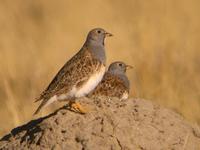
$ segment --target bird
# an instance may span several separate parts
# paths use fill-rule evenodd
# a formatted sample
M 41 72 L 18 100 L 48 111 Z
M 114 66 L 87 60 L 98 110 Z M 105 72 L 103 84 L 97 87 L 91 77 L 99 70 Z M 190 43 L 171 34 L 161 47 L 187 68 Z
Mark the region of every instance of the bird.
M 68 61 L 64 65 L 59 71 L 44 91 L 40 95 L 35 102 L 41 101 L 40 105 L 35 112 L 34 115 L 39 113 L 41 109 L 56 101 L 69 101 L 69 105 L 70 109 L 77 111 L 81 113 L 85 113 L 87 112 L 76 100 L 76 98 L 83 97 L 87 95 L 91 91 L 95 88 L 102 79 L 106 70 L 106 64 L 105 41 L 105 37 L 109 37 L 114 35 L 106 31 L 102 28 L 93 28 L 88 34 L 86 40 L 83 45 L 81 49 Z
M 88 94 L 88 97 L 96 97 L 101 96 L 116 97 L 120 99 L 120 100 L 124 100 L 128 98 L 129 94 L 130 87 L 130 83 L 128 78 L 126 75 L 126 70 L 129 69 L 133 68 L 132 66 L 128 65 L 121 61 L 117 61 L 110 64 L 108 69 L 104 75 L 103 79 L 102 80 L 95 89 Z

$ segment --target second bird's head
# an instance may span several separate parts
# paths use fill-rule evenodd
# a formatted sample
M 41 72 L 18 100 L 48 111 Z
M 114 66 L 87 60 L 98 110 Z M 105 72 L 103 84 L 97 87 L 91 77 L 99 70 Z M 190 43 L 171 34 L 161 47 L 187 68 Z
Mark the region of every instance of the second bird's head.
M 108 71 L 112 72 L 121 73 L 126 73 L 126 70 L 134 68 L 132 66 L 128 65 L 123 62 L 119 61 L 117 61 L 112 63 L 111 63 L 108 69 Z
M 105 31 L 104 29 L 100 28 L 94 28 L 96 29 L 92 29 L 88 34 L 87 37 L 87 41 L 92 41 L 96 42 L 100 44 L 103 44 L 104 46 L 104 41 L 106 37 L 114 36 L 110 33 Z

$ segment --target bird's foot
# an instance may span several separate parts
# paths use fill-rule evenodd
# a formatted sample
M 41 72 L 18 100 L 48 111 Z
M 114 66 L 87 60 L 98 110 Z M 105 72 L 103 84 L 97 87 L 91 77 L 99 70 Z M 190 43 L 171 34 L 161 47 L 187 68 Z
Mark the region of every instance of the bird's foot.
M 82 114 L 84 114 L 88 112 L 88 110 L 79 103 L 77 102 L 72 101 L 74 102 L 70 102 L 69 105 L 70 109 L 76 112 L 78 112 Z

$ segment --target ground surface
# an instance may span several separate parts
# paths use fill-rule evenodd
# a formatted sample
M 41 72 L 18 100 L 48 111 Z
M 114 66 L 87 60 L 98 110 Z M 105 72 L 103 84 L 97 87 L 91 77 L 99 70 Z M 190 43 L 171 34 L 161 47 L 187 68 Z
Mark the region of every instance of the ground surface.
M 131 150 L 135 149 L 148 150 L 200 150 L 200 136 L 199 127 L 190 124 L 181 116 L 171 110 L 163 108 L 149 101 L 141 99 L 130 99 L 122 102 L 117 99 L 110 99 L 106 98 L 96 99 L 89 99 L 85 98 L 80 100 L 84 105 L 90 108 L 90 112 L 84 115 L 79 114 L 68 110 L 66 108 L 62 108 L 48 116 L 34 120 L 22 126 L 13 129 L 10 134 L 4 136 L 0 142 L 0 149 L 57 149 L 84 150 L 92 150 L 96 149 L 101 150 L 108 150 L 106 149 L 115 150 Z

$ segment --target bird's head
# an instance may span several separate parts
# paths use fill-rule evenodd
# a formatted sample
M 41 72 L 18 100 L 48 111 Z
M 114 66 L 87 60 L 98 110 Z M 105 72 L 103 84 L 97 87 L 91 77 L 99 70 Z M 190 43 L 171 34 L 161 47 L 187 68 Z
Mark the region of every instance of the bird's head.
M 104 29 L 100 28 L 96 28 L 94 29 L 93 29 L 89 32 L 87 37 L 87 41 L 95 41 L 96 42 L 104 45 L 104 41 L 106 37 L 114 36 L 110 33 L 105 31 Z
M 126 73 L 126 70 L 134 68 L 132 66 L 128 65 L 123 62 L 119 61 L 111 63 L 108 69 L 108 71 L 119 73 Z

